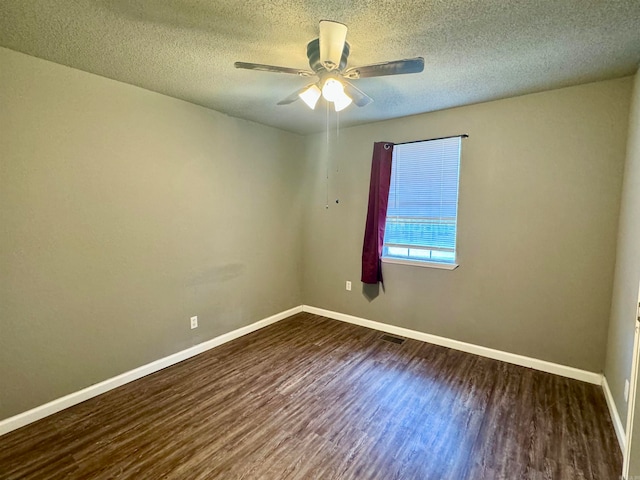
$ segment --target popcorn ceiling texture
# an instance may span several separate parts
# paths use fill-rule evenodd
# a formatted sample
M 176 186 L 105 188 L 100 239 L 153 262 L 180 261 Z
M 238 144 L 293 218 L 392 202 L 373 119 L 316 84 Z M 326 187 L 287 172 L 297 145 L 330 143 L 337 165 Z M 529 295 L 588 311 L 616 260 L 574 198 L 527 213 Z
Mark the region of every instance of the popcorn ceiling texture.
M 313 113 L 300 101 L 288 106 L 276 106 L 277 102 L 310 81 L 296 76 L 234 69 L 234 60 L 307 68 L 306 43 L 317 37 L 318 21 L 325 18 L 346 23 L 351 51 L 348 67 L 418 56 L 425 57 L 425 70 L 422 74 L 364 79 L 353 82 L 376 101 L 365 108 L 350 107 L 339 115 L 342 127 L 633 74 L 640 61 L 640 0 L 503 0 L 325 1 L 145 0 L 3 0 L 0 4 L 0 45 L 15 50 L 198 104 L 232 115 L 302 134 L 325 129 L 325 110 L 321 105 Z

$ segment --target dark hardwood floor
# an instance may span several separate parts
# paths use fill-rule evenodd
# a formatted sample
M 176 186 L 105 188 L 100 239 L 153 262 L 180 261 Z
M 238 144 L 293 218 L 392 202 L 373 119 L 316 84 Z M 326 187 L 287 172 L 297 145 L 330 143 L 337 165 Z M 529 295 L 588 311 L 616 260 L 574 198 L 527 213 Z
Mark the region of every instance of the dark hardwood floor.
M 0 437 L 0 478 L 5 479 L 123 479 L 395 479 L 438 480 L 523 479 L 612 480 L 620 477 L 622 458 L 600 387 L 408 339 L 402 345 L 384 341 L 380 332 L 308 314 L 300 314 Z

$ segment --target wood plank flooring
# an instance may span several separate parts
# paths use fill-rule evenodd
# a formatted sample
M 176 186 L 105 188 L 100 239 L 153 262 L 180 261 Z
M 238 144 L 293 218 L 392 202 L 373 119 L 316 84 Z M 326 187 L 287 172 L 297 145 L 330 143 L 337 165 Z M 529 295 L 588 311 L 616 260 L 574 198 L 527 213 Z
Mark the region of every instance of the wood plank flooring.
M 0 437 L 0 479 L 357 479 L 476 480 L 523 479 L 618 480 L 622 459 L 601 389 L 596 386 L 408 339 L 402 345 L 381 340 L 383 333 L 309 314 L 300 314 Z

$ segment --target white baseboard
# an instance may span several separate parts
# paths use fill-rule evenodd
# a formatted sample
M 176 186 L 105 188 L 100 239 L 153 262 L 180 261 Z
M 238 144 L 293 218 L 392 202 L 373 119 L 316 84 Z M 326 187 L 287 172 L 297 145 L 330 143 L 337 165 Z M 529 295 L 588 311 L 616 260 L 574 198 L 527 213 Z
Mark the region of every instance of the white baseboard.
M 607 381 L 605 376 L 603 376 L 602 386 L 614 427 L 619 444 L 623 454 L 626 452 L 626 439 L 625 428 L 624 428 Z
M 382 323 L 324 309 L 303 305 L 303 311 L 389 333 L 430 343 L 477 355 L 494 359 L 566 377 L 598 385 L 602 384 L 602 374 L 587 371 L 542 360 L 480 346 L 447 338 Z
M 113 377 L 27 411 L 0 421 L 0 436 L 7 433 L 94 397 L 125 384 L 133 381 L 204 352 L 215 347 L 272 324 L 302 311 L 302 306 L 298 306 L 219 336 L 194 346 Z
M 533 358 L 493 349 L 387 324 L 328 310 L 302 305 L 274 315 L 189 348 L 98 383 L 7 419 L 0 421 L 0 435 L 2 435 L 135 380 L 192 357 L 220 345 L 277 322 L 302 311 L 358 325 L 396 335 L 414 339 L 498 360 L 603 386 L 619 441 L 624 445 L 624 430 L 612 400 L 610 391 L 601 374 L 582 370 Z

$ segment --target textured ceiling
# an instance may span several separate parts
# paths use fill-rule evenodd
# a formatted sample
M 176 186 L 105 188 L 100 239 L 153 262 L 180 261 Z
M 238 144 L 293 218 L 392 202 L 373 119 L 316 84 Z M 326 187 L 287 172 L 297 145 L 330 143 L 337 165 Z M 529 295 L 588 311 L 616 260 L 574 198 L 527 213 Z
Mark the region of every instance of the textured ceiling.
M 353 82 L 376 101 L 363 108 L 351 106 L 340 114 L 340 125 L 353 125 L 592 81 L 634 74 L 640 61 L 640 0 L 386 0 L 227 1 L 213 0 L 1 0 L 0 5 L 0 45 L 35 56 L 179 98 L 232 115 L 300 133 L 323 130 L 326 120 L 324 107 L 311 112 L 301 101 L 288 106 L 275 106 L 278 101 L 309 82 L 297 76 L 234 69 L 234 60 L 307 68 L 306 43 L 317 36 L 319 19 L 331 19 L 347 24 L 351 53 L 348 67 L 416 56 L 425 57 L 425 71 L 420 74 L 362 79 Z

